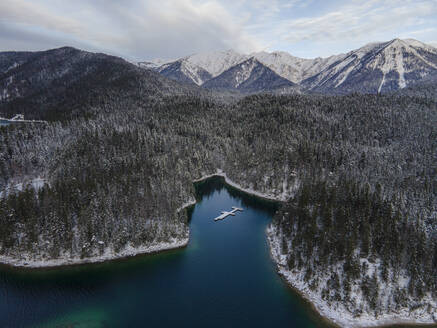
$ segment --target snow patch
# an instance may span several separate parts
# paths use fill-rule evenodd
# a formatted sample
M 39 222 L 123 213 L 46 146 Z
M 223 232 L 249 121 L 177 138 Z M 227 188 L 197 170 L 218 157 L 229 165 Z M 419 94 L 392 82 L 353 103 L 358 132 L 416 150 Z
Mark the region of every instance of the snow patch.
M 256 62 L 255 60 L 251 60 L 246 62 L 241 65 L 241 70 L 237 71 L 237 73 L 235 77 L 235 87 L 237 87 L 246 81 L 250 76 L 257 63 Z
M 385 75 L 387 74 L 383 74 L 383 77 L 380 84 L 378 89 L 378 93 L 380 93 L 382 89 L 383 85 L 385 82 Z
M 6 196 L 11 193 L 14 192 L 19 192 L 24 190 L 28 187 L 30 187 L 37 191 L 42 188 L 44 184 L 48 183 L 46 179 L 39 177 L 27 181 L 25 180 L 22 182 L 14 184 L 8 184 L 4 190 L 0 192 L 0 197 Z

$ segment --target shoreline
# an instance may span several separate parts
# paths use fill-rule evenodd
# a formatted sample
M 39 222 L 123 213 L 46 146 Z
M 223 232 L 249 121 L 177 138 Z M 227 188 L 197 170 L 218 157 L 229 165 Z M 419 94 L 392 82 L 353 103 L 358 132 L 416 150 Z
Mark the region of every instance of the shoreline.
M 161 252 L 183 248 L 187 246 L 190 239 L 188 230 L 188 237 L 181 240 L 174 240 L 171 242 L 161 243 L 154 245 L 138 247 L 134 248 L 129 246 L 119 253 L 115 253 L 109 249 L 105 249 L 104 255 L 95 256 L 83 259 L 79 258 L 72 258 L 62 259 L 62 258 L 47 260 L 42 259 L 16 258 L 0 255 L 0 265 L 17 269 L 27 269 L 31 270 L 46 269 L 53 269 L 72 266 L 87 265 L 96 264 L 130 258 L 138 256 L 154 254 Z M 272 201 L 280 203 L 285 200 L 278 198 L 271 194 L 267 194 L 245 188 L 231 180 L 227 176 L 222 170 L 218 169 L 215 173 L 204 175 L 199 178 L 192 181 L 192 183 L 198 183 L 213 177 L 222 177 L 227 185 L 240 191 L 268 201 Z M 194 197 L 190 196 L 189 200 L 176 209 L 176 213 L 195 205 L 197 201 Z
M 205 175 L 198 179 L 193 180 L 193 183 L 198 183 L 214 177 L 220 177 L 224 178 L 225 184 L 238 190 L 241 192 L 248 194 L 252 196 L 260 198 L 264 200 L 271 201 L 279 203 L 283 203 L 288 199 L 286 194 L 281 197 L 278 197 L 273 194 L 269 194 L 260 192 L 252 189 L 243 187 L 239 184 L 231 180 L 226 174 L 226 173 L 221 170 L 217 170 L 216 173 Z
M 103 255 L 81 259 L 81 258 L 56 259 L 48 260 L 41 260 L 17 259 L 4 256 L 0 256 L 0 265 L 15 269 L 41 270 L 48 269 L 58 269 L 66 267 L 72 267 L 76 266 L 98 264 L 132 258 L 140 256 L 150 255 L 173 250 L 184 248 L 189 244 L 189 236 L 179 240 L 174 240 L 170 242 L 164 242 L 154 245 L 139 247 L 131 247 L 129 246 L 119 253 L 114 253 L 113 251 L 106 249 Z
M 270 240 L 269 230 L 269 226 L 268 226 L 265 233 L 268 241 L 269 252 L 276 269 L 277 273 L 291 290 L 298 294 L 310 307 L 314 311 L 318 318 L 318 320 L 324 321 L 327 325 L 334 327 L 355 328 L 397 328 L 413 326 L 419 328 L 437 327 L 437 322 L 420 322 L 409 319 L 386 318 L 378 319 L 370 318 L 371 323 L 359 323 L 360 320 L 351 319 L 358 322 L 349 322 L 343 321 L 339 318 L 329 315 L 329 308 L 325 312 L 320 305 L 324 302 L 311 297 L 304 289 L 300 289 L 287 279 L 286 272 L 280 269 L 280 261 L 274 255 L 274 251 L 273 246 Z M 216 177 L 222 177 L 227 185 L 247 194 L 266 200 L 281 203 L 285 202 L 284 195 L 280 198 L 271 194 L 267 194 L 245 188 L 228 178 L 225 172 L 218 170 L 216 173 L 204 176 L 201 178 L 195 180 L 192 182 L 201 182 L 209 178 Z
M 381 318 L 370 317 L 353 319 L 355 318 L 350 318 L 346 319 L 340 315 L 335 315 L 337 312 L 326 306 L 325 302 L 311 292 L 308 287 L 303 285 L 293 273 L 285 269 L 285 265 L 281 262 L 275 242 L 272 237 L 273 233 L 270 226 L 268 226 L 265 232 L 269 249 L 270 256 L 275 264 L 277 274 L 279 275 L 286 285 L 304 299 L 318 315 L 320 319 L 325 321 L 334 327 L 355 328 L 371 328 L 412 327 L 437 327 L 437 322 L 423 321 L 406 318 L 396 318 L 396 314 L 386 315 L 388 316 L 381 315 Z
M 380 319 L 368 318 L 371 322 L 364 320 L 354 320 L 348 321 L 332 315 L 333 311 L 323 304 L 320 298 L 312 297 L 309 292 L 305 291 L 305 286 L 297 287 L 291 280 L 276 254 L 271 237 L 270 224 L 265 232 L 269 249 L 270 256 L 275 266 L 277 273 L 288 287 L 306 302 L 319 320 L 323 321 L 330 326 L 337 327 L 363 328 L 372 327 L 383 328 L 411 326 L 418 327 L 437 327 L 437 322 L 423 322 L 413 321 L 409 319 L 384 318 Z M 0 255 L 0 265 L 3 265 L 19 269 L 52 269 L 81 265 L 101 263 L 120 260 L 184 248 L 189 244 L 190 238 L 190 232 L 188 229 L 188 236 L 183 239 L 171 242 L 154 245 L 148 247 L 128 248 L 121 252 L 110 256 L 105 255 L 97 257 L 85 259 L 76 259 L 64 261 L 60 260 L 51 260 L 56 263 L 51 264 L 50 261 L 42 261 L 37 265 L 22 265 L 15 263 L 23 260 L 8 260 Z M 203 176 L 191 182 L 198 183 L 213 177 L 222 177 L 227 185 L 249 195 L 265 200 L 279 203 L 283 203 L 286 199 L 287 194 L 282 194 L 282 197 L 278 197 L 272 194 L 268 194 L 245 188 L 228 178 L 225 172 L 218 170 L 215 173 Z M 178 212 L 193 206 L 198 202 L 195 199 L 191 198 L 175 211 Z

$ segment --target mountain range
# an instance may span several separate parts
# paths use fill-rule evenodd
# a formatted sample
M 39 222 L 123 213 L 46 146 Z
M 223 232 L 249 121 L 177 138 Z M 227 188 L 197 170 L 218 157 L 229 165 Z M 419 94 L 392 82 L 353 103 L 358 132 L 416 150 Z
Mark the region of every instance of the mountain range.
M 286 52 L 258 52 L 247 55 L 238 53 L 232 50 L 192 55 L 171 61 L 158 60 L 150 62 L 141 62 L 137 64 L 141 67 L 154 70 L 167 77 L 182 82 L 200 86 L 210 89 L 237 91 L 245 93 L 251 93 L 263 91 L 303 91 L 340 94 L 353 92 L 372 93 L 390 92 L 410 86 L 419 81 L 434 79 L 437 75 L 437 48 L 413 39 L 395 39 L 387 42 L 372 43 L 344 54 L 335 55 L 325 58 L 306 59 L 295 57 Z
M 306 59 L 295 57 L 285 52 L 262 52 L 244 55 L 231 50 L 194 55 L 168 62 L 163 61 L 145 62 L 134 65 L 120 58 L 99 53 L 92 53 L 68 47 L 35 52 L 0 52 L 0 116 L 10 116 L 20 112 L 30 119 L 49 119 L 71 118 L 84 111 L 93 112 L 92 108 L 100 104 L 101 97 L 122 91 L 126 99 L 132 94 L 140 95 L 143 100 L 167 94 L 219 94 L 213 91 L 228 91 L 245 94 L 264 92 L 283 93 L 312 93 L 345 94 L 353 92 L 368 93 L 384 93 L 398 90 L 414 94 L 423 93 L 435 98 L 437 78 L 437 49 L 413 39 L 403 40 L 396 39 L 389 42 L 369 44 L 351 52 L 326 58 Z

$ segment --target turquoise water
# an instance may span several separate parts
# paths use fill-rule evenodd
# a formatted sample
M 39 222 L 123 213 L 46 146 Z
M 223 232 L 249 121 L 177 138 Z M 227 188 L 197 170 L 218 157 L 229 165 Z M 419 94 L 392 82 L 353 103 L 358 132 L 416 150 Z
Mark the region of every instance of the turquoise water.
M 90 265 L 43 271 L 25 271 L 2 268 L 0 272 L 0 327 L 222 327 L 327 327 L 300 298 L 284 284 L 275 271 L 274 263 L 270 260 L 265 234 L 265 230 L 275 210 L 274 206 L 246 197 L 231 189 L 226 189 L 216 178 L 198 187 L 199 201 L 192 210 L 191 223 L 191 240 L 187 248 L 158 254 L 102 264 Z M 219 222 L 212 221 L 222 210 L 230 210 L 232 206 L 242 207 L 244 211 Z

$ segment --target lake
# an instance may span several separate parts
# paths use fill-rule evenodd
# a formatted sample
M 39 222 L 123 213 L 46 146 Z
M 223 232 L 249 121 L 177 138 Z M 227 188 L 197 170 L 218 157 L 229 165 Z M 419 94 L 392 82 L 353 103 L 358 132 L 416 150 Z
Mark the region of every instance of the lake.
M 278 275 L 269 254 L 265 231 L 275 210 L 275 204 L 260 201 L 223 185 L 221 178 L 211 178 L 197 187 L 199 201 L 191 210 L 191 238 L 188 248 L 107 263 L 36 271 L 25 271 L 2 267 L 0 273 L 0 327 L 176 327 L 323 327 L 327 326 L 298 295 L 288 288 Z M 216 223 L 212 220 L 224 210 L 230 210 L 233 205 L 245 210 Z

